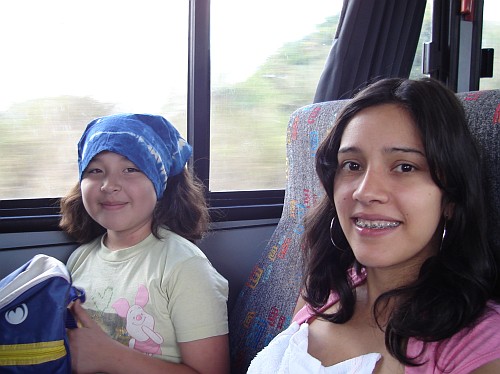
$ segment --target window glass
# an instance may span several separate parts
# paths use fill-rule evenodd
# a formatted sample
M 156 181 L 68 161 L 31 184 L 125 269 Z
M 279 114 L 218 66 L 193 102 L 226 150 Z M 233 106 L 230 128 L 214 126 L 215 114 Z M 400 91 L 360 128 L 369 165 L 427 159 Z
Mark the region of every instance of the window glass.
M 495 89 L 500 89 L 500 2 L 497 0 L 484 0 L 482 43 L 482 49 L 489 48 L 494 49 L 493 78 L 480 78 L 480 90 Z
M 422 71 L 423 69 L 423 53 L 424 43 L 431 42 L 432 38 L 432 18 L 433 0 L 427 0 L 426 5 L 425 12 L 420 35 L 414 60 L 410 74 L 410 78 L 414 79 L 418 79 L 429 75 L 424 75 Z
M 17 199 L 64 196 L 77 180 L 77 142 L 87 123 L 95 117 L 120 112 L 153 113 L 165 116 L 185 135 L 186 123 L 187 67 L 189 2 L 184 0 L 144 0 L 140 2 L 128 0 L 89 0 L 81 2 L 62 0 L 20 0 L 0 2 L 0 45 L 2 52 L 0 103 L 0 199 Z
M 211 79 L 212 89 L 211 104 L 210 191 L 277 189 L 283 189 L 285 185 L 286 157 L 285 150 L 287 124 L 291 113 L 299 107 L 312 103 L 315 91 L 335 34 L 343 0 L 309 0 L 306 6 L 290 0 L 256 0 L 244 2 L 231 0 L 211 0 Z

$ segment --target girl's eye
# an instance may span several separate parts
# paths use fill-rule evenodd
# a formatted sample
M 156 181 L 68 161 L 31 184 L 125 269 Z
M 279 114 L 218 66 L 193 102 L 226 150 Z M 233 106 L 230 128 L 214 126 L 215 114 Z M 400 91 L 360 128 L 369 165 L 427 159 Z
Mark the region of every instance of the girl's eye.
M 101 169 L 95 168 L 90 168 L 85 171 L 85 174 L 97 174 L 102 172 Z
M 343 170 L 352 171 L 359 171 L 361 167 L 358 163 L 351 161 L 346 161 L 348 162 L 344 162 L 341 167 Z
M 142 172 L 138 169 L 133 167 L 129 167 L 124 170 L 125 173 L 139 173 Z
M 409 164 L 400 164 L 394 169 L 399 172 L 406 173 L 411 172 L 415 170 L 415 168 L 413 165 Z

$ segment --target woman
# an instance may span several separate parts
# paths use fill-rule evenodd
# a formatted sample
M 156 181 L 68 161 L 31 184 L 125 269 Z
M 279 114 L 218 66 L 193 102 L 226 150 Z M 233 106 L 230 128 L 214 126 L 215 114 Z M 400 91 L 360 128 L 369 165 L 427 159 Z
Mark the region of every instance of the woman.
M 500 372 L 500 310 L 497 271 L 498 261 L 486 239 L 487 226 L 479 155 L 467 125 L 463 109 L 453 93 L 434 80 L 384 79 L 370 86 L 358 94 L 339 114 L 334 128 L 322 143 L 316 155 L 316 170 L 326 193 L 320 203 L 306 220 L 304 285 L 292 325 L 272 341 L 252 362 L 248 373 L 264 371 L 323 373 L 351 372 L 362 373 L 468 373 L 474 371 L 478 373 Z

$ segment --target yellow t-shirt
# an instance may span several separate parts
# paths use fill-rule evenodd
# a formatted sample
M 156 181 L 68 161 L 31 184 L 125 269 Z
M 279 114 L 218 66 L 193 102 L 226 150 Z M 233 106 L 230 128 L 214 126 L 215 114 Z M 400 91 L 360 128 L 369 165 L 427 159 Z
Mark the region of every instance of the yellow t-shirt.
M 161 229 L 159 233 L 162 239 L 158 240 L 152 234 L 135 246 L 120 250 L 112 251 L 106 248 L 101 237 L 76 249 L 69 258 L 67 266 L 72 276 L 74 285 L 85 290 L 87 300 L 83 305 L 95 321 L 113 338 L 134 349 L 176 363 L 181 361 L 178 342 L 187 342 L 228 333 L 227 312 L 228 283 L 213 267 L 202 251 L 194 244 L 167 229 Z

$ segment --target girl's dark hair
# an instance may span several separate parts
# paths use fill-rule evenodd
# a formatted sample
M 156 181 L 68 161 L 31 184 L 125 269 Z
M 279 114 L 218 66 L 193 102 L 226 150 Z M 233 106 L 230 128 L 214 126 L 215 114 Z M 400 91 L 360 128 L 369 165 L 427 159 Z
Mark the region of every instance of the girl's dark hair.
M 183 172 L 177 175 L 169 177 L 166 189 L 162 197 L 157 203 L 153 213 L 152 232 L 159 239 L 159 227 L 166 226 L 172 231 L 193 242 L 202 238 L 204 233 L 208 230 L 209 220 L 209 215 L 204 193 L 204 187 L 200 180 L 186 168 Z M 93 220 L 84 208 L 79 182 L 72 189 L 67 196 L 62 198 L 60 202 L 60 210 L 62 215 L 59 226 L 79 243 L 87 243 L 106 232 L 106 229 Z
M 435 80 L 427 78 L 419 80 L 391 78 L 376 82 L 362 91 L 343 108 L 338 116 L 334 127 L 321 144 L 316 155 L 316 171 L 326 193 L 316 208 L 307 216 L 304 238 L 304 298 L 313 308 L 319 308 L 326 303 L 331 292 L 337 293 L 340 298 L 338 311 L 332 314 L 317 313 L 333 323 L 344 323 L 353 316 L 356 297 L 349 271 L 353 268 L 359 273 L 363 268 L 356 260 L 343 233 L 334 233 L 336 243 L 344 252 L 333 246 L 330 237 L 330 222 L 337 216 L 333 198 L 333 187 L 338 164 L 337 156 L 343 132 L 353 117 L 366 108 L 384 104 L 395 104 L 407 111 L 414 121 L 422 138 L 432 178 L 443 193 L 443 204 L 452 204 L 452 215 L 446 219 L 446 235 L 438 254 L 426 260 L 421 268 L 417 279 L 406 285 L 382 294 L 377 300 L 373 309 L 374 316 L 379 321 L 377 313 L 389 304 L 389 299 L 396 302 L 386 326 L 379 325 L 385 332 L 386 345 L 390 353 L 404 365 L 420 365 L 418 357 L 407 357 L 406 348 L 409 338 L 415 338 L 427 342 L 440 341 L 473 324 L 485 310 L 487 300 L 499 298 L 498 292 L 497 263 L 487 240 L 487 225 L 480 157 L 478 149 L 468 128 L 464 110 L 454 93 Z

